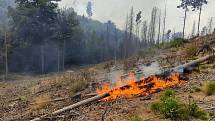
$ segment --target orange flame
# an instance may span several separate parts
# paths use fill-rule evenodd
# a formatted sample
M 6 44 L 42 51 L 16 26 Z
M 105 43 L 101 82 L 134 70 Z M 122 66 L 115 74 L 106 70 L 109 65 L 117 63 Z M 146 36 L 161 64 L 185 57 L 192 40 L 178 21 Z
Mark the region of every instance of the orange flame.
M 168 79 L 163 80 L 157 76 L 154 75 L 147 78 L 143 79 L 139 81 L 136 81 L 134 74 L 130 74 L 129 78 L 130 79 L 126 81 L 125 85 L 122 85 L 122 81 L 121 80 L 116 82 L 116 86 L 112 87 L 108 84 L 104 84 L 101 89 L 97 89 L 97 94 L 109 93 L 110 96 L 104 99 L 106 101 L 114 100 L 114 99 L 122 97 L 130 98 L 134 96 L 138 96 L 142 95 L 144 96 L 160 91 L 165 89 L 169 87 L 178 86 L 184 83 L 185 82 L 184 80 L 180 80 L 180 76 L 178 73 L 174 73 L 168 77 Z

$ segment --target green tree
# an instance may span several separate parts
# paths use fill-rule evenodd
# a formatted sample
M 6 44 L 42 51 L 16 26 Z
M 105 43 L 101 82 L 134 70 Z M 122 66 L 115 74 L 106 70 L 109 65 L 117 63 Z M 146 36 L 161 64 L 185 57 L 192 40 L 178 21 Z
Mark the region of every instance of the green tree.
M 178 6 L 176 7 L 178 8 L 182 8 L 184 11 L 184 16 L 183 29 L 183 39 L 185 35 L 185 33 L 186 21 L 187 15 L 187 11 L 190 9 L 188 9 L 190 5 L 191 7 L 192 3 L 193 0 L 181 0 L 181 4 Z
M 15 0 L 16 5 L 17 4 L 16 8 L 9 8 L 9 16 L 11 17 L 12 21 L 11 20 L 12 26 L 12 30 L 15 34 L 16 42 L 20 44 L 35 45 L 35 44 L 40 45 L 41 61 L 41 73 L 45 73 L 45 56 L 44 47 L 45 43 L 46 43 L 51 40 L 52 35 L 54 34 L 57 17 L 57 13 L 56 10 L 58 6 L 57 2 L 61 0 L 30 0 L 32 1 L 26 0 Z
M 199 14 L 198 25 L 198 30 L 197 34 L 199 37 L 200 31 L 200 25 L 201 19 L 202 7 L 203 5 L 208 3 L 208 1 L 206 0 L 192 0 L 192 5 L 191 3 L 193 10 L 193 11 L 198 10 L 199 10 Z

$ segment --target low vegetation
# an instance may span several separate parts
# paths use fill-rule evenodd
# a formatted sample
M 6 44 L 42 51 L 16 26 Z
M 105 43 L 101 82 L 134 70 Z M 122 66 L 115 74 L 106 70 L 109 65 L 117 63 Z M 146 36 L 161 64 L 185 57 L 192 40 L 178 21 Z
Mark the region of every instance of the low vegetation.
M 184 43 L 185 43 L 188 41 L 182 38 L 174 38 L 176 39 L 172 40 L 168 43 L 164 42 L 166 43 L 161 43 L 159 46 L 159 47 L 164 48 L 178 48 L 184 45 Z
M 136 115 L 134 116 L 132 116 L 129 121 L 142 121 L 144 120 L 140 117 Z
M 140 49 L 137 53 L 138 57 L 144 57 L 148 55 L 152 55 L 156 53 L 156 49 L 152 47 L 147 49 L 141 50 Z
M 208 96 L 213 95 L 215 92 L 215 82 L 205 82 L 202 88 L 202 91 Z
M 191 102 L 188 104 L 184 104 L 179 101 L 176 97 L 174 92 L 170 90 L 168 90 L 164 92 L 164 93 L 161 97 L 159 101 L 155 102 L 151 105 L 151 108 L 154 112 L 162 114 L 165 118 L 169 118 L 173 120 L 189 120 L 191 116 L 192 117 L 198 118 L 203 120 L 207 118 L 207 114 L 198 107 L 195 102 Z
M 174 40 L 169 43 L 170 47 L 174 47 L 177 48 L 183 46 L 185 42 L 186 43 L 188 41 L 182 38 L 175 38 Z
M 197 86 L 193 86 L 190 90 L 190 93 L 196 92 L 200 92 L 201 90 L 201 88 Z
M 34 110 L 38 110 L 46 108 L 50 103 L 48 102 L 52 99 L 51 98 L 49 95 L 45 94 L 40 96 L 39 96 L 35 98 L 33 104 L 32 102 L 31 109 Z
M 198 49 L 198 46 L 195 44 L 193 44 L 191 45 L 185 49 L 185 52 L 186 56 L 191 58 L 191 57 L 195 56 L 196 53 Z

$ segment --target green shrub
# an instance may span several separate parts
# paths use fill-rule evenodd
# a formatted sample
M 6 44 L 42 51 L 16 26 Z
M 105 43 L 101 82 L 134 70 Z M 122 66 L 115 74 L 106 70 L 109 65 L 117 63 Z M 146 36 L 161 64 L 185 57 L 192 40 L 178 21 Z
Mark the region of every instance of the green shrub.
M 207 96 L 213 95 L 215 92 L 215 82 L 207 82 L 203 85 L 202 90 Z
M 214 112 L 209 112 L 209 116 L 211 117 L 215 115 Z
M 188 113 L 189 115 L 203 120 L 207 119 L 207 114 L 198 107 L 196 103 L 192 103 L 188 105 Z
M 171 90 L 166 90 L 162 96 L 161 97 L 159 102 L 156 102 L 151 105 L 151 109 L 156 112 L 158 112 L 162 114 L 167 118 L 169 118 L 174 119 L 179 117 L 180 113 L 180 105 L 178 101 L 175 97 L 175 93 Z
M 165 97 L 175 97 L 175 92 L 172 90 L 166 90 L 163 95 Z
M 166 118 L 170 118 L 173 119 L 179 117 L 180 111 L 179 109 L 180 105 L 177 100 L 171 97 L 170 98 L 166 98 L 161 104 L 161 106 L 160 110 L 161 114 L 163 114 Z
M 188 41 L 182 38 L 175 38 L 174 40 L 170 41 L 170 47 L 175 47 L 176 48 L 180 47 L 185 43 Z
M 138 117 L 140 116 L 134 115 L 136 116 L 132 116 L 129 121 L 142 121 L 142 118 Z
M 154 112 L 162 114 L 165 118 L 169 118 L 173 120 L 189 120 L 189 118 L 190 116 L 198 118 L 203 120 L 207 118 L 207 114 L 201 110 L 200 109 L 195 103 L 190 104 L 188 105 L 180 103 L 180 101 L 175 97 L 175 93 L 173 91 L 169 90 L 166 90 L 162 96 L 161 95 L 160 101 L 152 103 L 151 108 Z
M 156 53 L 155 48 L 151 48 L 153 47 L 149 48 L 148 48 L 137 51 L 137 55 L 140 57 L 144 57 L 150 55 L 152 55 Z
M 191 90 L 191 92 L 200 92 L 201 90 L 201 88 L 196 86 L 193 86 Z

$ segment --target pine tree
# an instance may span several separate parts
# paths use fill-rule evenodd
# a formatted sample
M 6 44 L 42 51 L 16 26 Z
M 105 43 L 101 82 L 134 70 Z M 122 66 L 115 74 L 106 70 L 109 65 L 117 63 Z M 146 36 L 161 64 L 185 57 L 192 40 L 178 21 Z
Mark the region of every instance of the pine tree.
M 198 10 L 199 10 L 199 14 L 198 23 L 198 30 L 197 34 L 199 37 L 200 29 L 200 24 L 201 20 L 202 8 L 203 5 L 208 3 L 208 1 L 206 0 L 192 0 L 191 4 L 193 11 Z
M 86 9 L 86 12 L 89 18 L 91 18 L 93 14 L 92 9 L 92 2 L 90 1 L 88 1 Z
M 35 0 L 31 1 L 27 0 L 15 0 L 16 5 L 17 4 L 16 8 L 9 8 L 9 16 L 11 17 L 13 25 L 12 24 L 12 29 L 15 34 L 16 38 L 16 42 L 20 44 L 27 43 L 29 44 L 27 45 L 36 45 L 34 44 L 40 45 L 41 57 L 41 73 L 45 73 L 45 53 L 44 46 L 48 41 L 52 40 L 52 37 L 55 31 L 56 26 L 57 14 L 57 9 L 58 5 L 57 2 L 61 0 Z
M 183 29 L 183 33 L 182 31 L 183 35 L 183 39 L 185 36 L 185 29 L 186 25 L 187 11 L 189 10 L 188 7 L 192 5 L 192 0 L 181 0 L 181 4 L 178 6 L 176 7 L 178 8 L 182 8 L 184 11 L 184 16 Z

